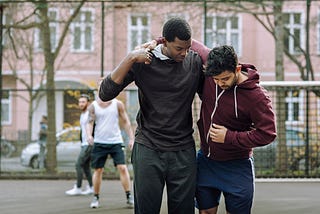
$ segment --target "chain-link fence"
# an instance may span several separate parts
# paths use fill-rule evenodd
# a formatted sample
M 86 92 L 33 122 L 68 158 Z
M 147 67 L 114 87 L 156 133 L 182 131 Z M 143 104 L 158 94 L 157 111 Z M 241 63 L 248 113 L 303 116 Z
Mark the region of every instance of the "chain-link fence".
M 57 172 L 74 172 L 74 166 L 77 154 L 80 149 L 78 135 L 79 118 L 80 112 L 77 105 L 77 97 L 82 93 L 88 93 L 94 98 L 98 77 L 104 76 L 115 68 L 127 53 L 139 45 L 161 36 L 162 26 L 170 17 L 177 16 L 187 19 L 192 29 L 193 38 L 203 42 L 207 47 L 214 47 L 221 44 L 229 43 L 234 46 L 241 60 L 250 59 L 253 64 L 258 65 L 263 81 L 275 79 L 275 57 L 272 53 L 281 53 L 281 49 L 277 51 L 279 40 L 272 40 L 279 32 L 274 31 L 271 38 L 269 33 L 269 21 L 283 16 L 275 16 L 269 19 L 269 15 L 278 13 L 273 4 L 263 4 L 259 1 L 238 1 L 238 3 L 221 1 L 175 1 L 171 2 L 139 1 L 73 1 L 1 1 L 1 62 L 0 76 L 1 90 L 1 173 L 10 172 L 23 172 L 31 175 L 39 171 L 37 158 L 39 125 L 40 119 L 54 108 L 54 115 L 49 121 L 55 125 L 57 142 L 56 147 Z M 263 82 L 272 97 L 277 120 L 278 137 L 274 143 L 254 150 L 256 177 L 319 177 L 319 133 L 320 118 L 319 83 Z M 300 73 L 295 65 L 302 68 L 306 64 L 299 50 L 304 50 L 304 41 L 299 44 L 297 39 L 287 35 L 284 46 L 289 49 L 291 61 L 284 61 L 283 75 L 289 80 L 306 79 L 304 73 Z M 296 12 L 284 12 L 285 24 L 290 30 L 295 30 L 295 35 L 303 40 L 303 30 L 304 17 L 302 12 L 306 6 L 304 1 L 298 1 L 294 4 L 284 0 L 283 10 Z M 136 126 L 135 119 L 138 108 L 137 91 L 134 86 L 130 87 L 118 98 L 125 102 L 133 128 Z M 195 137 L 198 148 L 199 144 L 196 124 L 200 108 L 200 102 L 197 98 L 193 106 Z M 309 30 L 312 38 L 317 38 L 319 22 L 313 21 Z M 319 47 L 309 54 L 312 65 L 317 68 Z M 312 9 L 311 20 L 318 20 L 318 10 Z M 317 39 L 312 39 L 310 46 L 318 47 Z M 111 162 L 107 168 L 110 172 L 114 169 Z M 319 3 L 313 1 L 312 8 L 317 8 Z M 128 165 L 131 152 L 127 151 Z M 46 97 L 55 97 L 54 102 Z M 262 13 L 268 5 L 267 13 Z M 54 96 L 50 93 L 54 87 Z M 50 149 L 56 145 L 50 143 Z M 275 30 L 282 28 L 273 26 Z M 315 79 L 319 79 L 319 75 L 315 75 Z M 294 19 L 296 23 L 290 23 Z
M 275 142 L 263 147 L 254 149 L 254 155 L 256 174 L 257 177 L 320 177 L 320 145 L 319 138 L 320 116 L 320 82 L 263 82 L 264 87 L 268 90 L 272 101 L 277 120 L 277 130 L 278 136 Z M 1 172 L 22 172 L 31 174 L 39 171 L 38 166 L 38 161 L 39 147 L 37 143 L 39 128 L 39 119 L 44 113 L 40 110 L 45 103 L 42 96 L 39 101 L 36 99 L 32 102 L 37 103 L 37 110 L 29 111 L 28 108 L 19 108 L 17 112 L 11 113 L 19 115 L 20 126 L 15 127 L 10 129 L 4 125 L 2 128 L 3 132 L 3 139 L 1 145 Z M 72 90 L 56 91 L 56 106 L 60 106 L 56 112 L 57 136 L 56 156 L 57 157 L 57 172 L 74 172 L 74 167 L 77 155 L 80 149 L 79 134 L 79 119 L 80 111 L 77 106 L 77 97 L 80 93 L 87 92 L 94 98 L 94 91 Z M 118 98 L 125 103 L 133 128 L 135 128 L 135 118 L 139 107 L 136 89 L 131 89 L 123 92 Z M 198 118 L 200 107 L 200 100 L 196 98 L 193 106 L 195 137 L 198 148 L 199 144 L 196 122 Z M 12 105 L 19 102 L 18 99 L 25 99 L 22 95 L 26 91 L 10 91 Z M 112 162 L 108 161 L 105 170 L 109 173 L 116 173 Z M 124 146 L 127 156 L 127 162 L 131 170 L 130 159 L 131 152 Z M 124 142 L 127 142 L 125 134 L 123 133 Z M 12 115 L 7 118 L 15 117 Z

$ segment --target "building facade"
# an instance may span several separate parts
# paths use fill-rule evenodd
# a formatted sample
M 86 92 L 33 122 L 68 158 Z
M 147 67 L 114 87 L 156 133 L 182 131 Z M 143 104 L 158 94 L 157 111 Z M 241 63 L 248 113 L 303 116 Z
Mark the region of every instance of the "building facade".
M 77 96 L 83 92 L 89 92 L 94 96 L 98 80 L 112 71 L 135 46 L 161 36 L 161 29 L 166 20 L 171 17 L 178 16 L 185 18 L 191 25 L 193 32 L 193 38 L 202 42 L 210 48 L 225 44 L 233 45 L 238 53 L 240 62 L 248 62 L 254 64 L 260 72 L 262 81 L 276 81 L 276 53 L 277 49 L 273 32 L 274 28 L 273 24 L 272 7 L 268 6 L 267 13 L 269 17 L 260 15 L 260 20 L 256 19 L 255 14 L 263 14 L 262 8 L 254 4 L 244 4 L 245 9 L 224 3 L 200 1 L 189 2 L 92 2 L 86 3 L 80 8 L 79 12 L 69 24 L 69 19 L 76 10 L 78 2 L 68 3 L 50 3 L 48 8 L 51 48 L 53 53 L 60 48 L 55 60 L 54 68 L 56 97 L 56 122 L 57 130 L 61 130 L 66 127 L 77 125 L 78 116 L 77 105 Z M 43 45 L 40 30 L 35 23 L 40 23 L 41 18 L 34 4 L 28 3 L 7 3 L 3 15 L 3 33 L 2 74 L 3 89 L 2 100 L 2 136 L 8 139 L 17 140 L 22 138 L 31 130 L 32 139 L 36 139 L 39 128 L 39 122 L 42 115 L 46 114 L 46 77 Z M 301 65 L 305 66 L 305 59 L 303 54 L 306 49 L 306 1 L 283 1 L 283 19 L 287 34 L 284 37 L 284 47 Z M 314 80 L 320 80 L 320 2 L 313 0 L 310 11 L 310 53 Z M 299 106 L 304 98 L 303 90 L 287 93 L 287 104 L 288 120 L 299 121 Z M 302 76 L 297 64 L 284 54 L 284 63 L 283 72 L 285 81 L 302 81 Z M 138 108 L 136 87 L 133 83 L 120 98 L 125 101 L 133 122 Z M 320 112 L 320 100 L 316 110 Z

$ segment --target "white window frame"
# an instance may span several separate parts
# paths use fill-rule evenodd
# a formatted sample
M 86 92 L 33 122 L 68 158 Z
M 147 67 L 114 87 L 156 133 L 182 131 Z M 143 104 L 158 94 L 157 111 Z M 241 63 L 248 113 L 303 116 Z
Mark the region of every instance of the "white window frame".
M 12 122 L 12 98 L 10 90 L 8 93 L 9 94 L 9 98 L 4 98 L 2 97 L 1 101 L 2 107 L 2 111 L 3 111 L 4 108 L 3 107 L 4 105 L 8 105 L 8 112 L 3 112 L 8 114 L 8 120 L 4 121 L 3 119 L 4 119 L 2 112 L 0 113 L 2 114 L 1 121 L 2 119 L 1 124 L 2 125 L 10 125 Z
M 128 19 L 128 40 L 127 38 L 128 43 L 128 47 L 127 51 L 129 52 L 133 50 L 135 48 L 132 42 L 132 37 L 133 39 L 132 33 L 133 29 L 135 31 L 137 31 L 137 45 L 138 45 L 142 44 L 151 40 L 150 32 L 151 20 L 151 16 L 150 14 L 134 13 L 133 14 L 129 14 Z M 137 22 L 139 23 L 135 26 L 131 26 L 131 21 L 132 17 L 136 17 L 138 18 Z M 148 34 L 147 37 L 147 41 L 143 41 L 143 37 L 142 32 L 143 30 L 147 30 Z M 147 20 L 148 24 L 146 26 L 142 25 L 141 17 L 146 17 L 148 21 Z
M 50 14 L 51 12 L 55 12 L 56 14 L 56 18 L 55 16 L 54 21 L 50 21 L 49 19 L 50 36 L 51 40 L 54 36 L 55 40 L 51 41 L 51 48 L 53 52 L 56 48 L 57 48 L 59 35 L 59 26 L 58 22 L 59 18 L 59 12 L 58 8 L 49 8 L 48 13 L 49 13 L 48 17 L 50 18 Z M 39 51 L 37 52 L 43 51 L 43 47 L 42 49 L 41 44 L 42 41 L 40 35 L 40 30 L 37 28 L 36 27 L 34 34 L 34 47 L 35 51 Z
M 77 22 L 73 21 L 71 25 L 71 33 L 72 31 L 71 40 L 71 51 L 74 52 L 79 53 L 83 52 L 84 53 L 89 52 L 93 52 L 94 50 L 94 34 L 95 36 L 94 30 L 95 16 L 94 9 L 92 8 L 82 8 L 79 13 L 78 15 L 80 16 L 80 22 Z M 80 39 L 80 47 L 79 49 L 75 49 L 74 46 L 73 47 L 75 37 L 74 36 L 75 28 L 78 27 L 79 27 L 81 32 Z M 86 36 L 85 31 L 88 26 L 91 30 L 91 44 L 88 50 L 85 46 Z M 91 22 L 89 23 L 84 21 L 85 19 L 85 15 L 84 17 L 85 12 L 91 12 L 92 17 L 91 18 Z M 71 10 L 71 14 L 75 11 Z
M 286 109 L 287 111 L 288 118 L 286 121 L 286 125 L 292 126 L 290 125 L 296 125 L 303 124 L 304 120 L 304 99 L 305 91 L 303 90 L 299 90 L 299 97 L 292 97 L 292 91 L 290 91 L 289 90 L 288 95 L 285 99 L 285 101 L 288 105 L 288 109 Z M 295 103 L 298 103 L 299 107 L 298 116 L 298 120 L 294 120 L 294 108 L 293 104 Z
M 286 11 L 283 13 L 288 14 L 289 14 L 289 24 L 284 23 L 285 25 L 289 30 L 289 34 L 292 35 L 294 35 L 294 30 L 298 29 L 300 32 L 300 47 L 303 48 L 305 47 L 305 40 L 304 15 L 303 11 Z M 289 53 L 294 54 L 300 54 L 300 52 L 299 51 L 294 49 L 294 38 L 291 36 L 289 36 L 288 41 L 289 39 Z M 294 14 L 300 14 L 300 24 L 295 24 L 294 21 Z
M 317 98 L 317 117 L 318 125 L 320 125 L 320 98 Z
M 8 42 L 9 37 L 8 39 L 9 35 L 8 37 L 7 32 L 6 30 L 3 30 L 2 35 L 2 43 L 3 47 L 7 46 L 9 41 Z M 4 13 L 3 15 L 3 19 L 2 22 L 4 23 L 0 23 L 6 25 L 11 24 L 11 20 L 9 23 L 8 21 L 8 19 L 7 21 L 9 15 L 8 13 Z M 9 30 L 12 32 L 13 30 L 14 29 Z
M 317 53 L 319 56 L 320 52 L 320 10 L 318 10 L 317 17 Z
M 238 14 L 232 15 L 231 15 L 211 14 L 213 15 L 208 14 L 206 18 L 212 18 L 212 25 L 210 29 L 205 27 L 205 31 L 204 33 L 208 35 L 209 34 L 213 35 L 213 44 L 205 44 L 209 47 L 214 47 L 222 45 L 226 45 L 224 44 L 219 44 L 217 40 L 216 39 L 215 32 L 217 32 L 217 19 L 218 17 L 227 19 L 226 28 L 227 29 L 220 29 L 218 33 L 225 33 L 226 35 L 226 44 L 228 45 L 232 45 L 231 42 L 231 35 L 234 34 L 238 34 L 237 49 L 234 44 L 233 46 L 239 58 L 240 57 L 242 56 L 242 16 Z M 232 29 L 231 26 L 231 19 L 229 18 L 236 17 L 238 20 L 238 29 Z M 205 43 L 207 42 L 206 40 Z

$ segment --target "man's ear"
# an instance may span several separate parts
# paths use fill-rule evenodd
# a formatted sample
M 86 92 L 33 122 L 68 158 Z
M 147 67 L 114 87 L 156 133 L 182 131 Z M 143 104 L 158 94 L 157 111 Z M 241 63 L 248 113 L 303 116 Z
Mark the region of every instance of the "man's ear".
M 163 46 L 166 47 L 167 47 L 167 45 L 168 41 L 163 37 L 163 41 L 161 42 L 163 42 Z
M 238 64 L 236 67 L 236 73 L 242 72 L 241 71 L 241 67 L 243 66 Z

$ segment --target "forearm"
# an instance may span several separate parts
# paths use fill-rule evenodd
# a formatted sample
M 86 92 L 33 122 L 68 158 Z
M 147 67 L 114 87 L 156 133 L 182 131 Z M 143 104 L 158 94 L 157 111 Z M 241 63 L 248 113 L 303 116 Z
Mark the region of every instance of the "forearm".
M 87 123 L 86 128 L 85 132 L 86 131 L 87 138 L 88 137 L 93 135 L 93 123 Z
M 199 54 L 201 58 L 204 65 L 206 65 L 207 61 L 207 58 L 209 54 L 210 50 L 210 49 L 200 42 L 194 39 L 192 41 L 191 49 Z
M 111 75 L 110 74 L 101 82 L 99 92 L 99 98 L 103 101 L 107 101 L 111 100 L 117 96 L 122 91 L 125 86 L 126 85 L 120 85 L 116 83 L 111 79 Z
M 134 136 L 133 131 L 131 127 L 131 123 L 127 123 L 124 125 L 124 129 L 129 139 L 129 141 L 134 141 Z
M 121 85 L 125 77 L 134 63 L 135 63 L 136 59 L 133 54 L 129 53 L 121 62 L 111 74 L 110 79 L 117 84 Z

